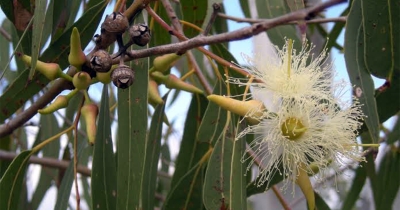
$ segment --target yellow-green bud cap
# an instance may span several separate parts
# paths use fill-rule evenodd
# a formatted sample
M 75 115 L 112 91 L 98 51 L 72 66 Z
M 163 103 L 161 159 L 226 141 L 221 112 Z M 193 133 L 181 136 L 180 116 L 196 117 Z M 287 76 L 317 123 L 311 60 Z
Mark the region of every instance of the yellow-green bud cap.
M 84 72 L 83 71 L 75 74 L 73 78 L 73 84 L 77 89 L 81 90 L 85 90 L 89 87 L 91 83 L 91 79 L 90 75 L 86 72 Z
M 170 68 L 181 56 L 176 54 L 177 53 L 170 53 L 172 54 L 167 54 L 160 56 L 156 57 L 153 62 L 154 71 L 164 72 Z
M 148 93 L 148 97 L 149 103 L 155 107 L 155 106 L 159 104 L 163 104 L 164 102 L 161 97 L 158 90 L 158 85 L 154 80 L 150 79 L 149 82 L 148 89 L 149 87 Z
M 263 113 L 262 110 L 266 109 L 265 108 L 264 104 L 260 101 L 255 100 L 243 101 L 237 100 L 230 98 L 218 95 L 216 95 L 212 94 L 212 95 L 207 96 L 208 100 L 211 101 L 215 103 L 224 109 L 225 109 L 241 116 L 246 117 L 246 119 L 250 124 L 254 125 L 258 124 L 260 120 L 258 120 L 262 117 Z
M 94 145 L 96 134 L 97 129 L 96 122 L 99 110 L 97 105 L 93 103 L 89 103 L 91 104 L 85 104 L 81 109 L 81 113 L 86 125 L 86 131 L 88 140 L 91 145 Z
M 153 72 L 151 75 L 157 82 L 165 84 L 166 87 L 171 89 L 175 89 L 182 90 L 193 93 L 202 94 L 203 94 L 203 91 L 200 89 L 194 86 L 179 79 L 179 78 L 172 74 L 170 74 L 166 76 L 159 72 Z
M 56 79 L 63 73 L 59 65 L 55 63 L 46 63 L 38 60 L 36 65 L 36 69 L 50 80 L 54 80 Z M 26 65 L 31 66 L 31 57 L 27 55 L 22 55 L 21 58 Z
M 55 111 L 59 110 L 59 109 L 67 107 L 68 105 L 69 100 L 67 96 L 63 95 L 59 95 L 54 101 L 53 103 L 46 107 L 42 109 L 40 109 L 37 111 L 41 114 L 50 114 L 54 112 Z
M 68 57 L 68 59 L 69 63 L 79 69 L 86 61 L 86 57 L 81 47 L 80 35 L 78 29 L 75 27 L 74 27 L 71 34 L 70 41 L 70 53 Z

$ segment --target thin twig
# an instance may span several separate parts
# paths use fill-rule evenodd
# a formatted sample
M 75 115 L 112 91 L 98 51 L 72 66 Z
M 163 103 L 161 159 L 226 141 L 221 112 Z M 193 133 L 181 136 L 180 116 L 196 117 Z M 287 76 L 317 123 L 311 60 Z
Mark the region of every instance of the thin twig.
M 8 41 L 12 41 L 11 35 L 2 27 L 0 27 L 0 34 L 4 36 L 7 40 Z
M 77 113 L 73 125 L 74 123 L 74 176 L 75 184 L 76 202 L 76 206 L 77 210 L 81 209 L 80 208 L 80 195 L 79 190 L 77 173 L 78 161 L 78 153 L 77 149 L 78 145 L 78 125 L 81 114 L 81 109 L 85 101 L 85 100 L 82 96 L 82 101 L 80 105 L 80 107 Z
M 271 21 L 271 19 L 257 19 L 245 18 L 241 18 L 233 16 L 228 15 L 223 13 L 218 13 L 218 16 L 229 20 L 235 21 L 239 23 L 250 23 L 254 24 L 255 23 L 259 23 L 267 21 Z M 337 22 L 346 22 L 347 20 L 347 16 L 341 16 L 343 17 L 324 18 L 308 20 L 304 21 L 305 23 L 310 24 L 318 23 Z M 287 23 L 285 24 L 298 24 L 299 21 L 292 21 Z
M 191 51 L 187 51 L 187 56 L 195 71 L 195 73 L 198 79 L 205 90 L 206 94 L 208 95 L 212 93 L 212 89 L 210 85 L 207 81 L 202 72 L 192 52 Z M 176 31 L 178 31 L 184 38 L 185 41 L 188 38 L 184 37 L 182 27 L 177 17 L 175 12 L 172 7 L 172 6 L 169 1 L 170 0 L 161 0 L 162 3 L 167 13 L 170 18 L 172 24 Z M 155 21 L 161 20 L 161 19 L 157 14 L 156 18 L 154 15 L 153 17 Z
M 60 160 L 53 158 L 43 157 L 31 156 L 29 160 L 29 163 L 36 164 L 38 164 L 42 166 L 55 168 L 62 169 L 66 169 L 70 166 L 70 161 Z M 3 160 L 13 160 L 14 158 L 18 156 L 18 154 L 17 153 L 1 150 L 0 151 L 0 159 Z M 91 170 L 88 168 L 82 165 L 78 165 L 77 170 L 81 175 L 86 176 L 91 176 Z
M 219 11 L 220 11 L 221 7 L 221 5 L 216 3 L 215 3 L 212 5 L 213 9 L 213 13 L 212 13 L 209 21 L 207 25 L 205 31 L 204 29 L 203 35 L 208 35 L 208 34 L 211 30 L 213 23 L 214 23 Z

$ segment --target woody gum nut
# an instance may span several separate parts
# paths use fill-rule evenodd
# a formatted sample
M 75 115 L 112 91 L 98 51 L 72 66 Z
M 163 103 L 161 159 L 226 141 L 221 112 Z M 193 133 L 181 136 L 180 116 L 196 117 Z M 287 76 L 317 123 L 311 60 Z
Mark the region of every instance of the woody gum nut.
M 41 114 L 50 114 L 57 110 L 61 109 L 62 108 L 66 108 L 68 105 L 68 101 L 69 101 L 67 97 L 63 95 L 59 95 L 52 104 L 51 104 L 43 109 L 39 109 L 38 112 Z
M 122 34 L 128 28 L 129 24 L 127 17 L 125 17 L 122 13 L 118 12 L 114 12 L 111 14 L 106 16 L 106 17 L 103 23 L 102 24 L 101 29 L 111 33 L 120 34 Z
M 122 89 L 125 89 L 132 85 L 134 80 L 134 71 L 127 66 L 125 65 L 121 65 L 115 69 L 111 74 L 111 78 L 115 86 Z
M 131 38 L 131 39 L 136 45 L 140 46 L 144 46 L 148 44 L 151 38 L 151 34 L 149 29 L 147 25 L 140 23 L 142 24 L 138 24 L 132 25 L 129 29 L 129 34 Z
M 36 69 L 50 80 L 54 80 L 58 78 L 61 73 L 62 75 L 62 71 L 58 64 L 54 63 L 46 63 L 38 60 L 36 65 Z M 31 66 L 31 57 L 26 55 L 22 55 L 21 58 L 26 65 Z
M 80 35 L 77 28 L 75 27 L 74 26 L 70 39 L 70 53 L 68 57 L 68 60 L 70 64 L 78 68 L 86 62 L 86 57 L 81 47 Z
M 246 119 L 251 125 L 255 125 L 259 123 L 259 119 L 263 114 L 261 111 L 257 113 L 257 110 L 261 110 L 266 109 L 261 101 L 254 100 L 244 101 L 237 100 L 230 98 L 218 95 L 216 95 L 212 94 L 212 95 L 207 96 L 208 100 L 213 102 L 225 109 L 241 116 L 246 117 Z
M 111 69 L 112 65 L 112 59 L 108 52 L 104 50 L 97 50 L 92 56 L 90 60 L 90 66 L 94 71 L 99 72 L 107 72 Z
M 94 145 L 96 134 L 97 129 L 96 122 L 99 110 L 98 111 L 98 107 L 96 104 L 90 103 L 92 104 L 85 104 L 81 109 L 81 113 L 86 125 L 86 131 L 89 143 L 92 145 Z
M 154 106 L 154 107 L 159 104 L 163 104 L 164 102 L 161 97 L 158 90 L 158 86 L 156 82 L 155 81 L 150 79 L 149 82 L 149 87 L 148 94 L 149 98 L 148 99 L 150 104 Z
M 72 81 L 74 86 L 78 89 L 81 90 L 85 90 L 89 87 L 91 83 L 91 79 L 90 75 L 86 72 L 79 72 L 75 74 Z
M 181 56 L 176 54 L 177 53 L 173 53 L 171 54 L 167 54 L 160 56 L 156 57 L 153 62 L 153 66 L 155 71 L 164 72 L 170 68 Z

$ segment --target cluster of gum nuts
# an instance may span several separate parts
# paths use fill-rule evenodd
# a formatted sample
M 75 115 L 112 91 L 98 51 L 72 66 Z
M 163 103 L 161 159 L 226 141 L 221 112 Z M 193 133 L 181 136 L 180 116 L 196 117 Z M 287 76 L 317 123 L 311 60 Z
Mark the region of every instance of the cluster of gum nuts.
M 120 49 L 118 55 L 122 60 L 126 49 L 129 45 L 135 44 L 139 46 L 146 46 L 150 40 L 151 36 L 149 29 L 146 24 L 135 24 L 130 27 L 128 19 L 121 13 L 113 13 L 107 16 L 101 26 L 101 34 L 96 34 L 94 38 L 96 45 L 96 51 L 92 55 L 90 59 L 90 68 L 95 71 L 98 75 L 99 80 L 102 80 L 102 73 L 106 73 L 110 71 L 112 66 L 112 59 L 109 53 L 104 49 L 117 40 Z M 114 85 L 123 89 L 128 88 L 134 82 L 134 71 L 129 67 L 120 62 L 120 65 L 112 71 L 110 77 Z M 129 31 L 130 41 L 124 46 L 122 42 L 122 34 L 128 31 L 127 30 L 129 26 Z M 106 82 L 110 78 L 105 78 Z M 106 77 L 110 75 L 107 73 Z
M 123 89 L 127 88 L 133 84 L 134 80 L 134 71 L 129 67 L 124 64 L 124 58 L 126 53 L 126 49 L 133 44 L 140 46 L 147 45 L 151 37 L 149 29 L 146 24 L 137 24 L 129 27 L 129 21 L 123 14 L 114 12 L 106 17 L 105 21 L 101 24 L 101 33 L 94 36 L 94 40 L 96 44 L 95 48 L 89 55 L 85 55 L 81 47 L 80 37 L 77 27 L 72 30 L 70 41 L 70 52 L 68 56 L 68 63 L 77 70 L 73 77 L 63 72 L 58 63 L 47 63 L 37 60 L 35 69 L 41 73 L 51 81 L 59 78 L 63 78 L 69 81 L 74 85 L 75 89 L 66 95 L 60 95 L 49 105 L 37 111 L 41 114 L 50 114 L 57 110 L 67 107 L 70 99 L 79 91 L 83 93 L 85 97 L 85 103 L 81 109 L 82 116 L 86 124 L 87 136 L 90 144 L 94 144 L 96 133 L 96 120 L 98 113 L 98 106 L 90 100 L 87 90 L 93 82 L 92 78 L 96 77 L 97 80 L 105 84 L 112 82 L 117 87 Z M 153 67 L 149 69 L 150 77 L 148 91 L 148 99 L 150 104 L 154 106 L 164 103 L 157 90 L 158 84 L 163 84 L 168 88 L 181 90 L 199 94 L 203 94 L 203 91 L 191 84 L 185 82 L 172 74 L 164 75 L 165 72 L 180 58 L 181 54 L 172 53 L 156 57 L 153 62 Z M 113 59 L 105 49 L 115 42 L 116 40 L 119 47 L 119 51 Z M 29 66 L 31 66 L 32 57 L 20 54 L 17 55 Z M 128 42 L 124 45 L 122 39 L 122 35 L 128 30 L 130 38 Z M 113 60 L 119 57 L 119 65 L 114 69 L 112 68 Z

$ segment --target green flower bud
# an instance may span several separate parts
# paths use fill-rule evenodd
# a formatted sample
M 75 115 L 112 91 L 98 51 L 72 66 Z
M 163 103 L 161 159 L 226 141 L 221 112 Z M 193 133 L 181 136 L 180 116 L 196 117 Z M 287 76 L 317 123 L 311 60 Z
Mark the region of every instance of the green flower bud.
M 85 90 L 89 87 L 91 83 L 91 79 L 90 75 L 86 72 L 79 72 L 75 74 L 72 81 L 74 86 L 78 89 L 81 90 Z
M 78 29 L 75 27 L 74 26 L 70 39 L 70 53 L 68 57 L 68 60 L 70 64 L 74 66 L 78 69 L 80 69 L 82 65 L 86 62 L 86 56 L 82 50 L 81 46 L 80 35 Z
M 166 87 L 171 89 L 175 89 L 182 90 L 193 93 L 202 94 L 203 94 L 203 91 L 196 87 L 179 79 L 179 78 L 172 74 L 170 74 L 166 76 L 159 72 L 155 72 L 151 73 L 151 75 L 157 82 L 165 84 Z
M 66 108 L 68 105 L 69 100 L 67 96 L 63 95 L 59 95 L 55 100 L 53 103 L 46 107 L 42 109 L 40 109 L 37 111 L 41 114 L 50 114 L 62 108 Z
M 81 113 L 86 125 L 86 131 L 89 143 L 92 145 L 94 145 L 96 134 L 97 129 L 96 122 L 99 110 L 97 105 L 93 103 L 88 103 L 90 104 L 85 104 L 81 109 Z
M 160 56 L 156 57 L 153 62 L 153 70 L 155 71 L 164 72 L 174 65 L 174 63 L 182 56 L 175 54 L 177 53 L 170 53 L 172 54 L 167 54 Z
M 64 74 L 58 64 L 54 63 L 46 63 L 38 60 L 36 66 L 36 70 L 37 70 L 44 75 L 50 80 L 54 80 L 61 76 L 61 74 Z M 30 56 L 26 55 L 22 55 L 21 58 L 26 65 L 31 66 L 31 62 L 32 58 Z
M 163 104 L 164 102 L 161 97 L 158 90 L 158 85 L 154 80 L 150 79 L 149 82 L 148 89 L 149 87 L 148 93 L 148 97 L 149 103 L 155 107 L 155 106 L 159 104 Z
M 241 116 L 246 117 L 246 119 L 251 125 L 255 125 L 259 123 L 260 119 L 263 115 L 263 112 L 260 110 L 264 110 L 265 108 L 262 102 L 256 100 L 242 101 L 218 95 L 210 95 L 206 97 L 209 99 L 207 100 L 211 101 L 215 103 L 224 109 L 225 109 Z

